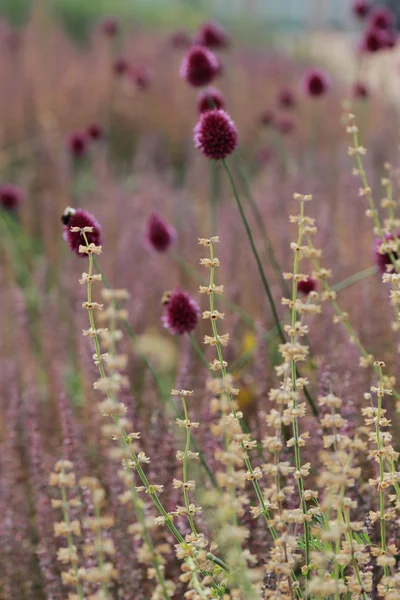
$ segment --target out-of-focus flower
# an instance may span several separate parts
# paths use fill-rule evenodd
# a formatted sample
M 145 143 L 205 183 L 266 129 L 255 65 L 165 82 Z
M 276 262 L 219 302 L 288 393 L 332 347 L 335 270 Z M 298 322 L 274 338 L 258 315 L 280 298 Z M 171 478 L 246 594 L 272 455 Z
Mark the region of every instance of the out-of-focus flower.
M 173 334 L 182 335 L 186 333 L 190 333 L 196 328 L 200 314 L 200 309 L 197 303 L 186 293 L 178 289 L 175 289 L 170 296 L 168 301 L 165 305 L 162 321 L 165 327 Z
M 283 135 L 288 135 L 294 132 L 296 125 L 295 127 L 295 122 L 293 118 L 289 115 L 282 115 L 278 117 L 277 117 L 275 121 L 275 126 L 278 131 Z
M 114 59 L 112 67 L 114 74 L 118 76 L 122 76 L 126 74 L 128 72 L 129 68 L 129 64 L 127 60 L 122 56 L 119 56 Z
M 225 109 L 225 102 L 221 92 L 215 88 L 211 87 L 201 91 L 198 96 L 197 101 L 197 109 L 199 113 L 202 113 L 210 110 L 217 109 Z
M 24 198 L 24 194 L 21 188 L 9 183 L 4 184 L 0 184 L 0 206 L 4 209 L 10 212 L 16 212 Z
M 170 42 L 172 47 L 178 49 L 184 49 L 189 48 L 192 44 L 192 39 L 190 35 L 184 29 L 179 29 L 172 33 L 170 38 Z
M 130 76 L 132 80 L 135 84 L 140 90 L 145 90 L 150 86 L 153 79 L 153 73 L 150 68 L 145 66 L 140 67 L 135 67 L 130 70 Z
M 369 2 L 365 0 L 355 0 L 355 1 L 352 8 L 354 15 L 361 19 L 365 18 L 371 9 Z
M 314 97 L 320 97 L 324 95 L 328 92 L 331 85 L 330 79 L 325 72 L 316 69 L 312 69 L 305 75 L 304 80 L 304 87 L 305 91 L 309 96 Z
M 209 21 L 202 24 L 199 29 L 195 36 L 195 43 L 199 45 L 205 46 L 211 48 L 218 48 L 220 49 L 228 47 L 230 42 L 229 37 L 224 29 L 217 22 Z
M 273 111 L 269 109 L 265 109 L 267 110 L 263 111 L 260 117 L 260 121 L 262 125 L 266 126 L 270 126 L 274 124 L 275 120 L 275 115 Z
M 369 22 L 371 27 L 386 30 L 390 29 L 394 26 L 395 20 L 394 13 L 393 15 L 392 11 L 385 7 L 379 6 L 373 9 L 372 9 L 369 15 Z
M 278 102 L 281 108 L 287 109 L 291 109 L 295 107 L 297 102 L 296 101 L 296 97 L 294 91 L 290 87 L 284 86 L 279 90 L 277 98 Z
M 258 166 L 263 166 L 269 163 L 273 157 L 273 151 L 270 147 L 266 146 L 262 146 L 264 147 L 259 148 L 256 153 L 255 156 L 255 161 Z
M 207 48 L 198 45 L 191 48 L 183 59 L 180 68 L 180 75 L 186 82 L 195 87 L 199 87 L 207 85 L 214 79 L 219 72 L 220 68 L 220 63 L 215 55 Z
M 67 138 L 67 148 L 69 152 L 72 156 L 77 158 L 81 157 L 86 153 L 88 145 L 88 136 L 86 131 L 74 131 L 69 134 Z
M 149 217 L 147 226 L 146 241 L 150 247 L 158 252 L 166 252 L 176 237 L 176 232 L 174 228 L 169 225 L 156 213 L 152 212 Z
M 64 211 L 62 218 L 62 222 L 64 226 L 64 231 L 63 236 L 69 245 L 71 250 L 81 257 L 87 257 L 87 255 L 79 252 L 79 245 L 85 245 L 85 240 L 80 231 L 71 231 L 71 228 L 79 227 L 81 229 L 88 227 L 92 227 L 94 231 L 85 233 L 88 244 L 94 243 L 97 246 L 101 245 L 101 227 L 93 215 L 82 209 L 73 209 L 69 207 Z
M 156 369 L 160 373 L 166 373 L 170 371 L 175 367 L 177 358 L 176 348 L 171 339 L 154 332 L 147 332 L 137 337 L 134 346 L 134 351 L 139 355 L 145 356 Z
M 111 37 L 115 37 L 119 32 L 120 28 L 119 25 L 119 21 L 114 17 L 110 16 L 104 18 L 101 23 L 101 30 L 103 34 L 111 38 Z
M 316 291 L 317 287 L 317 282 L 313 277 L 309 276 L 307 276 L 307 280 L 305 281 L 298 281 L 297 286 L 297 291 L 305 295 L 309 295 L 311 292 Z
M 217 160 L 225 158 L 235 150 L 238 142 L 238 132 L 235 124 L 229 115 L 224 111 L 220 109 L 215 109 L 201 114 L 199 120 L 194 129 L 194 137 L 195 147 L 200 149 L 204 156 L 208 158 Z
M 380 251 L 382 245 L 382 241 L 379 237 L 375 242 L 374 249 L 374 253 L 375 261 L 381 272 L 384 273 L 386 272 L 386 266 L 391 264 L 391 257 L 389 251 L 382 253 Z M 393 234 L 386 234 L 385 239 L 386 243 L 393 242 L 394 238 Z M 398 260 L 398 255 L 396 251 L 392 252 L 395 259 Z M 400 238 L 400 230 L 397 233 L 398 238 Z
M 87 127 L 87 135 L 91 140 L 96 141 L 97 141 L 103 138 L 104 134 L 103 128 L 99 125 L 95 123 L 93 123 Z
M 378 52 L 384 48 L 386 44 L 385 36 L 383 31 L 377 28 L 368 28 L 365 32 L 363 38 L 362 38 L 360 47 L 361 51 L 372 53 Z
M 360 81 L 358 81 L 354 83 L 353 88 L 353 94 L 355 98 L 360 99 L 367 99 L 369 96 L 369 90 L 366 84 Z

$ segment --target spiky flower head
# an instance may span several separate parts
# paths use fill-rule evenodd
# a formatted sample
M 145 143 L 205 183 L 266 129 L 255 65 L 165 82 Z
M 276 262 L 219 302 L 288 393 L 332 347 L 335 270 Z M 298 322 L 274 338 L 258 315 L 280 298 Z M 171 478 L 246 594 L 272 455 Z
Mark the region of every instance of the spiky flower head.
M 379 237 L 375 242 L 374 249 L 374 253 L 375 261 L 379 269 L 382 273 L 386 273 L 386 266 L 392 264 L 391 255 L 389 251 L 382 253 L 380 250 L 382 245 L 382 241 Z M 394 236 L 391 234 L 385 234 L 385 242 L 388 243 L 392 242 L 394 240 Z M 398 258 L 398 252 L 391 252 L 395 260 L 399 259 Z M 397 236 L 399 239 L 400 231 L 398 231 Z
M 102 139 L 104 135 L 104 133 L 103 128 L 99 125 L 95 123 L 91 123 L 88 127 L 86 132 L 88 137 L 89 138 L 94 141 L 97 141 Z
M 101 245 L 101 227 L 93 215 L 82 209 L 75 209 L 67 207 L 61 218 L 64 228 L 63 236 L 69 245 L 71 250 L 81 257 L 85 257 L 86 255 L 79 252 L 79 245 L 85 245 L 85 240 L 83 234 L 78 231 L 71 231 L 71 228 L 79 227 L 81 229 L 88 227 L 92 227 L 94 231 L 85 233 L 88 244 L 94 243 L 97 246 Z
M 108 16 L 103 19 L 101 23 L 101 29 L 102 33 L 108 37 L 115 37 L 119 32 L 120 27 L 119 26 L 119 22 L 117 18 L 110 16 Z
M 78 158 L 83 157 L 87 150 L 88 144 L 88 137 L 86 131 L 74 131 L 69 134 L 67 140 L 67 148 L 69 152 L 73 157 Z
M 178 289 L 173 291 L 164 305 L 164 313 L 162 317 L 162 321 L 165 327 L 174 335 L 181 335 L 192 332 L 196 328 L 200 314 L 200 309 L 197 303 L 186 293 Z
M 213 21 L 209 21 L 202 24 L 196 34 L 195 39 L 195 43 L 206 47 L 215 49 L 216 48 L 220 49 L 228 47 L 230 42 L 229 37 L 225 30 L 217 23 Z
M 308 296 L 311 292 L 316 291 L 317 286 L 317 282 L 314 278 L 309 275 L 308 275 L 306 280 L 300 281 L 298 281 L 297 286 L 297 290 L 298 292 Z
M 176 237 L 176 232 L 174 228 L 169 225 L 156 213 L 152 212 L 149 217 L 147 225 L 146 240 L 149 247 L 159 252 L 166 252 Z
M 358 81 L 354 83 L 353 88 L 353 94 L 355 98 L 360 99 L 367 99 L 369 96 L 369 90 L 366 84 L 361 81 Z
M 217 109 L 225 109 L 225 102 L 221 92 L 215 88 L 211 87 L 201 91 L 198 96 L 197 101 L 197 107 L 198 113 L 202 113 L 210 110 Z
M 0 206 L 4 209 L 10 212 L 16 212 L 24 198 L 24 193 L 19 187 L 9 183 L 4 184 L 0 184 Z
M 220 63 L 216 56 L 208 48 L 197 45 L 189 49 L 189 50 L 183 59 L 180 68 L 180 75 L 186 82 L 195 87 L 199 87 L 207 85 L 216 77 L 220 70 Z
M 316 97 L 320 97 L 326 94 L 331 86 L 330 80 L 326 73 L 321 70 L 316 69 L 312 69 L 305 75 L 304 80 L 304 87 L 305 91 L 309 96 Z
M 224 110 L 219 109 L 215 109 L 201 114 L 199 120 L 194 129 L 194 137 L 195 147 L 199 149 L 206 158 L 217 160 L 224 159 L 234 151 L 238 143 L 238 134 L 236 126 L 232 119 Z
M 281 108 L 286 109 L 293 109 L 296 105 L 296 96 L 294 92 L 290 87 L 286 86 L 282 86 L 278 92 L 277 101 Z
M 361 19 L 365 18 L 371 9 L 371 7 L 368 1 L 364 0 L 355 0 L 355 1 L 352 8 L 354 15 Z

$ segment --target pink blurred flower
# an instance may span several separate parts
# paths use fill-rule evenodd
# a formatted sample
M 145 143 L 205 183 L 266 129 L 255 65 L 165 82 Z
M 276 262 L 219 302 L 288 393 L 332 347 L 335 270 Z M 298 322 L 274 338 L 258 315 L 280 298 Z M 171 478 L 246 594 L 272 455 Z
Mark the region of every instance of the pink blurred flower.
M 86 131 L 74 131 L 69 134 L 67 138 L 67 148 L 70 154 L 74 157 L 78 158 L 82 157 L 86 153 L 88 145 L 88 136 Z
M 210 110 L 217 109 L 225 109 L 225 102 L 221 92 L 215 88 L 211 87 L 201 91 L 198 96 L 197 101 L 197 109 L 199 113 L 202 113 Z
M 284 86 L 279 90 L 277 98 L 278 102 L 281 108 L 287 109 L 291 109 L 295 107 L 297 103 L 295 93 L 289 86 Z
M 118 76 L 122 76 L 126 74 L 128 72 L 129 68 L 129 64 L 127 60 L 122 56 L 119 56 L 114 59 L 112 67 L 114 74 Z
M 386 272 L 386 266 L 392 263 L 389 251 L 381 254 L 380 249 L 382 245 L 382 241 L 379 237 L 375 242 L 374 249 L 374 253 L 375 261 L 381 272 L 384 273 Z M 394 240 L 394 236 L 391 234 L 385 234 L 385 242 L 390 242 Z M 394 258 L 398 260 L 398 256 L 397 252 L 393 252 Z M 397 237 L 400 238 L 400 229 L 397 233 Z
M 4 209 L 10 212 L 16 212 L 24 198 L 24 194 L 21 188 L 9 183 L 4 184 L 0 184 L 0 206 Z
M 294 119 L 289 115 L 282 115 L 278 117 L 277 117 L 275 121 L 275 126 L 278 131 L 283 135 L 288 135 L 294 132 L 296 126 L 295 123 Z
M 369 3 L 365 0 L 355 0 L 355 1 L 352 8 L 354 15 L 362 19 L 366 17 L 369 12 L 371 8 Z
M 373 9 L 372 9 L 369 15 L 369 23 L 372 28 L 376 28 L 386 30 L 391 29 L 395 23 L 395 19 L 394 15 L 390 9 L 383 7 L 379 6 Z
M 262 125 L 266 126 L 270 126 L 274 125 L 275 121 L 275 115 L 273 111 L 269 109 L 266 109 L 261 115 L 260 117 L 260 121 Z
M 195 43 L 200 45 L 215 49 L 216 48 L 222 49 L 228 47 L 230 42 L 229 37 L 223 28 L 217 23 L 212 21 L 211 21 L 209 21 L 202 24 L 199 29 L 195 36 Z
M 88 126 L 87 131 L 87 137 L 94 141 L 97 141 L 103 138 L 104 134 L 103 128 L 99 125 L 95 123 L 93 123 Z
M 179 29 L 172 34 L 170 38 L 170 42 L 173 48 L 180 49 L 184 49 L 189 48 L 192 44 L 192 40 L 190 35 L 184 29 Z
M 255 160 L 256 164 L 260 167 L 265 165 L 269 163 L 273 157 L 273 151 L 270 147 L 266 146 L 262 146 L 264 147 L 259 148 L 256 153 L 255 156 Z
M 180 68 L 180 75 L 186 82 L 195 87 L 199 87 L 207 85 L 216 77 L 220 69 L 220 63 L 215 55 L 207 48 L 198 45 L 191 48 L 183 59 Z
M 305 295 L 309 295 L 311 292 L 316 291 L 317 287 L 317 282 L 314 278 L 309 275 L 308 275 L 306 281 L 298 281 L 297 286 L 297 291 Z
M 204 156 L 208 158 L 217 160 L 225 158 L 235 150 L 238 142 L 238 134 L 236 126 L 231 118 L 224 110 L 218 109 L 214 109 L 201 114 L 199 120 L 194 129 L 194 137 L 195 147 L 200 149 Z
M 369 90 L 366 84 L 360 81 L 358 81 L 353 84 L 353 94 L 355 98 L 362 99 L 367 99 L 369 96 Z
M 110 16 L 104 18 L 101 23 L 101 30 L 103 34 L 109 37 L 115 37 L 119 32 L 120 28 L 118 19 L 114 17 Z
M 156 213 L 152 212 L 149 217 L 147 225 L 146 241 L 150 247 L 158 252 L 166 252 L 173 242 L 176 236 L 176 232 L 174 228 L 169 225 Z
M 164 313 L 162 317 L 163 325 L 168 329 L 170 333 L 181 335 L 192 332 L 196 328 L 200 314 L 200 309 L 197 303 L 186 293 L 178 289 L 176 289 L 171 295 L 168 301 L 165 305 Z
M 314 97 L 320 97 L 326 94 L 329 90 L 331 86 L 331 82 L 328 76 L 324 71 L 316 69 L 311 69 L 304 77 L 304 82 L 303 82 L 305 91 L 309 96 Z
M 93 215 L 82 209 L 77 209 L 67 208 L 62 217 L 62 222 L 64 226 L 63 236 L 72 251 L 76 253 L 80 257 L 87 257 L 87 255 L 79 252 L 79 245 L 85 245 L 85 241 L 83 235 L 79 232 L 74 232 L 70 229 L 76 227 L 82 228 L 87 227 L 92 227 L 93 231 L 85 234 L 87 238 L 88 244 L 93 243 L 96 245 L 101 245 L 101 227 Z
M 130 70 L 130 75 L 132 80 L 135 84 L 140 90 L 144 90 L 148 88 L 151 84 L 153 79 L 153 73 L 150 68 L 144 66 L 141 67 L 135 67 Z

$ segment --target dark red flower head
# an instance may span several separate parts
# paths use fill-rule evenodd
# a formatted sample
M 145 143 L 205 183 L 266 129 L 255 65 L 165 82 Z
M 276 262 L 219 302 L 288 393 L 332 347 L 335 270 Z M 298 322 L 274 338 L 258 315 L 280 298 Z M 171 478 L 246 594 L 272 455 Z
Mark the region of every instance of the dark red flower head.
M 105 17 L 101 23 L 101 30 L 104 34 L 105 35 L 109 37 L 115 37 L 119 32 L 119 21 L 114 17 L 108 16 L 110 17 Z
M 198 113 L 202 113 L 210 110 L 217 109 L 225 109 L 225 102 L 223 97 L 220 91 L 215 88 L 209 88 L 200 92 L 197 99 L 197 107 Z
M 88 256 L 85 254 L 79 252 L 79 245 L 85 245 L 85 240 L 83 236 L 80 232 L 74 232 L 70 230 L 72 228 L 78 227 L 82 229 L 85 227 L 92 227 L 93 231 L 85 234 L 87 238 L 88 244 L 93 243 L 96 245 L 101 245 L 101 229 L 99 224 L 96 220 L 93 215 L 82 209 L 73 209 L 69 207 L 64 211 L 62 218 L 62 222 L 64 226 L 64 231 L 63 236 L 69 245 L 71 250 L 81 257 Z
M 215 55 L 207 48 L 198 45 L 191 48 L 183 59 L 180 68 L 180 75 L 186 82 L 195 87 L 199 87 L 207 85 L 214 79 L 219 72 L 220 68 L 220 63 Z
M 114 59 L 113 66 L 112 66 L 114 74 L 118 76 L 122 76 L 126 74 L 128 72 L 129 68 L 129 63 L 124 57 L 120 56 Z
M 354 15 L 362 19 L 366 17 L 369 12 L 371 8 L 369 3 L 365 0 L 355 0 L 352 8 Z
M 175 229 L 168 225 L 156 212 L 152 212 L 149 217 L 147 227 L 146 239 L 147 243 L 150 247 L 158 252 L 166 252 L 176 237 Z
M 230 42 L 229 37 L 225 31 L 217 22 L 210 21 L 201 25 L 195 37 L 195 43 L 199 45 L 205 46 L 209 48 L 218 48 L 220 49 L 228 47 Z
M 79 158 L 83 156 L 86 152 L 88 144 L 88 137 L 86 131 L 77 131 L 70 133 L 67 139 L 67 147 L 70 153 L 74 157 Z
M 145 66 L 140 67 L 136 67 L 131 69 L 130 74 L 132 80 L 135 84 L 140 90 L 145 90 L 150 86 L 153 79 L 153 74 L 150 68 Z
M 316 291 L 317 287 L 317 281 L 313 278 L 311 276 L 307 276 L 307 280 L 305 281 L 298 281 L 297 286 L 297 291 L 305 295 L 309 295 L 311 292 Z
M 296 105 L 296 97 L 294 91 L 290 87 L 284 86 L 279 90 L 277 99 L 279 104 L 281 108 L 288 109 L 293 109 Z
M 365 32 L 363 38 L 361 42 L 361 51 L 372 53 L 378 52 L 384 48 L 386 44 L 386 40 L 385 38 L 384 31 L 377 28 L 373 28 L 369 27 Z
M 96 141 L 100 140 L 104 137 L 104 132 L 101 126 L 95 123 L 93 123 L 87 127 L 87 135 L 91 140 Z
M 162 317 L 162 321 L 165 327 L 173 334 L 184 335 L 182 334 L 190 333 L 196 328 L 200 314 L 200 309 L 197 303 L 186 293 L 178 289 L 176 289 L 171 295 L 165 305 L 164 313 Z
M 353 94 L 355 98 L 360 99 L 367 99 L 369 96 L 369 92 L 368 88 L 366 84 L 360 81 L 358 81 L 354 83 L 353 88 Z
M 233 121 L 227 113 L 220 109 L 214 109 L 201 114 L 199 120 L 194 129 L 194 137 L 195 147 L 200 149 L 204 156 L 208 158 L 217 160 L 225 158 L 235 150 L 238 142 L 238 134 L 236 126 Z
M 173 48 L 178 49 L 184 49 L 189 48 L 192 44 L 192 40 L 190 35 L 184 30 L 181 29 L 176 31 L 172 34 L 170 38 L 170 42 Z
M 288 135 L 294 132 L 294 131 L 296 127 L 294 119 L 289 115 L 280 115 L 275 121 L 275 126 L 278 131 L 283 135 Z
M 304 88 L 307 94 L 313 97 L 320 97 L 326 94 L 329 90 L 331 84 L 330 80 L 327 75 L 323 71 L 315 69 L 310 71 L 305 75 L 304 82 Z
M 5 184 L 0 184 L 0 206 L 4 209 L 11 212 L 16 212 L 19 206 L 24 198 L 24 194 L 22 190 L 18 187 L 12 184 L 7 183 Z
M 385 30 L 389 30 L 393 27 L 395 23 L 395 19 L 394 15 L 391 10 L 385 7 L 375 7 L 370 13 L 369 17 L 369 21 L 371 28 L 376 28 Z
M 386 265 L 390 265 L 392 262 L 391 257 L 389 251 L 382 253 L 380 251 L 382 244 L 382 240 L 379 238 L 375 241 L 374 250 L 375 261 L 381 272 L 384 273 L 386 272 Z M 385 237 L 386 242 L 389 243 L 394 240 L 394 236 L 391 234 L 386 234 Z M 392 254 L 396 260 L 399 258 L 398 253 L 394 251 Z M 400 240 L 400 231 L 398 231 L 397 236 Z
M 260 119 L 261 124 L 265 126 L 272 126 L 275 122 L 275 116 L 273 111 L 269 109 L 267 109 L 261 114 Z

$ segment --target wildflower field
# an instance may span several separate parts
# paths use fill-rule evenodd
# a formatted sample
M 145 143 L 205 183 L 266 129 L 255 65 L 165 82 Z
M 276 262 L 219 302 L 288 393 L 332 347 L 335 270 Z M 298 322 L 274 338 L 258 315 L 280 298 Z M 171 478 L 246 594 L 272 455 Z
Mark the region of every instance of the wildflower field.
M 400 600 L 400 215 L 399 107 L 393 90 L 400 79 L 396 15 L 382 3 L 356 0 L 349 5 L 356 35 L 335 43 L 351 49 L 341 67 L 329 51 L 329 32 L 243 41 L 239 33 L 205 16 L 186 26 L 149 28 L 112 15 L 92 20 L 87 37 L 78 41 L 39 3 L 19 28 L 0 21 L 0 380 L 0 600 L 271 600 Z

